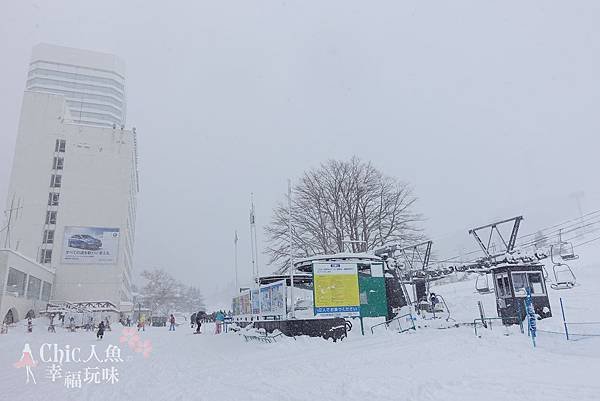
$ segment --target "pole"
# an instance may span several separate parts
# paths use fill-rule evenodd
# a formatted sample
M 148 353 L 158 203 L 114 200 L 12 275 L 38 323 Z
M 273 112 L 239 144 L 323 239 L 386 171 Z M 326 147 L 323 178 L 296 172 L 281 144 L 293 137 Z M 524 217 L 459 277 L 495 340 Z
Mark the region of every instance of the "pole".
M 256 233 L 255 224 L 255 210 L 253 200 L 253 193 L 251 193 L 251 205 L 250 222 L 251 242 L 251 246 L 253 269 L 253 273 L 255 276 L 255 284 L 258 289 L 258 305 L 259 309 L 257 319 L 258 320 L 260 316 L 261 310 L 261 302 L 260 279 L 258 261 L 258 253 Z
M 235 279 L 235 293 L 238 294 L 239 292 L 238 271 L 238 239 L 237 230 L 235 230 L 234 245 L 234 259 Z
M 559 298 L 560 302 L 561 309 L 563 322 L 565 331 L 566 339 L 569 340 L 568 326 L 566 321 L 564 309 L 563 302 L 562 298 Z
M 291 314 L 291 318 L 295 320 L 295 308 L 294 285 L 294 276 L 293 253 L 293 245 L 292 222 L 292 208 L 291 193 L 292 195 L 291 179 L 288 179 L 288 220 L 289 242 L 289 249 L 290 271 L 290 282 Z

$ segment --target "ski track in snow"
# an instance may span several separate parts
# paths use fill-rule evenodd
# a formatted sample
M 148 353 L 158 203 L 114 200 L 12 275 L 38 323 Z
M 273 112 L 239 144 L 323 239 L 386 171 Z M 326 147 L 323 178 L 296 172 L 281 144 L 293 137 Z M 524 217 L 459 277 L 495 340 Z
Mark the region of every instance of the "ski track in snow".
M 0 337 L 0 400 L 42 400 L 46 401 L 81 400 L 205 400 L 209 401 L 230 400 L 326 401 L 403 400 L 562 400 L 600 400 L 600 382 L 596 379 L 600 368 L 600 336 L 567 342 L 563 335 L 539 333 L 537 349 L 533 349 L 529 338 L 512 327 L 507 337 L 499 324 L 491 330 L 482 330 L 482 338 L 476 338 L 470 326 L 440 330 L 432 327 L 402 334 L 384 330 L 371 337 L 367 326 L 365 337 L 360 336 L 360 325 L 356 322 L 349 338 L 336 344 L 313 338 L 284 339 L 272 344 L 246 342 L 237 334 L 213 335 L 213 325 L 204 325 L 204 334 L 192 336 L 190 327 L 183 324 L 173 333 L 164 328 L 150 328 L 140 336 L 152 342 L 153 349 L 148 359 L 119 343 L 120 330 L 108 331 L 103 341 L 97 341 L 94 333 L 69 333 L 59 327 L 56 334 L 47 334 L 43 319 L 37 319 L 34 333 L 26 334 L 23 322 Z M 101 352 L 109 344 L 121 346 L 124 362 L 115 365 L 120 371 L 120 382 L 116 384 L 83 384 L 82 389 L 68 389 L 60 382 L 52 383 L 46 379 L 41 365 L 34 369 L 38 384 L 25 384 L 25 370 L 13 368 L 25 343 L 30 343 L 35 355 L 43 342 L 82 347 L 83 353 L 94 343 Z M 569 321 L 600 321 L 600 314 L 594 297 L 600 293 L 600 269 L 595 265 L 577 270 L 582 286 L 566 292 L 551 292 L 554 318 L 539 322 L 540 329 L 562 331 L 558 296 L 564 297 Z M 484 298 L 487 315 L 495 315 L 494 296 L 474 294 L 474 278 L 465 281 L 435 286 L 433 290 L 445 296 L 457 321 L 469 322 L 478 315 L 476 301 Z M 89 364 L 65 365 L 64 369 L 82 369 Z M 443 324 L 439 319 L 430 326 Z

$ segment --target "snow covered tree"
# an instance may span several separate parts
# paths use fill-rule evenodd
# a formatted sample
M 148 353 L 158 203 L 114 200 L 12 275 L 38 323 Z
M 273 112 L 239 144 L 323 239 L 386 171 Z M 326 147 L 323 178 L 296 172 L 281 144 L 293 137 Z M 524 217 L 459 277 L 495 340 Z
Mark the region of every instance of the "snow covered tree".
M 409 244 L 424 237 L 418 223 L 423 220 L 422 216 L 414 211 L 415 197 L 410 185 L 385 175 L 369 163 L 354 157 L 346 161 L 330 160 L 313 169 L 306 171 L 297 184 L 292 188 L 292 232 L 294 257 L 305 257 L 317 254 L 324 254 L 348 251 L 361 252 L 395 242 Z M 268 245 L 266 252 L 270 257 L 270 263 L 278 264 L 283 272 L 289 265 L 288 199 L 276 205 L 271 221 L 265 228 Z
M 145 304 L 156 314 L 167 314 L 174 311 L 191 312 L 204 308 L 204 303 L 202 295 L 198 288 L 187 286 L 179 282 L 167 272 L 161 269 L 151 270 L 145 270 L 141 273 L 141 277 L 145 280 L 140 292 Z

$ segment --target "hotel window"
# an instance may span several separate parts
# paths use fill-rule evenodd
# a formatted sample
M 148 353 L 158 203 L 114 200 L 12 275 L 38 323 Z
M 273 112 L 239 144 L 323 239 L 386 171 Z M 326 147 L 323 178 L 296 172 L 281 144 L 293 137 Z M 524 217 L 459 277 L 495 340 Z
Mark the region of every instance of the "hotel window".
M 52 254 L 52 250 L 48 249 L 43 249 L 41 252 L 40 262 L 43 263 L 51 263 Z
M 59 202 L 59 193 L 49 193 L 48 204 L 50 206 L 58 206 Z
M 46 220 L 46 224 L 56 224 L 57 211 L 47 211 Z
M 50 187 L 56 188 L 60 188 L 61 186 L 62 176 L 53 174 L 51 177 L 51 180 Z
M 54 157 L 53 162 L 53 169 L 56 170 L 62 170 L 63 168 L 64 162 L 64 158 L 59 156 L 58 157 Z
M 53 242 L 54 236 L 54 230 L 45 230 L 44 232 L 44 236 L 43 243 L 50 244 L 54 243 Z
M 61 139 L 57 139 L 56 141 L 55 148 L 55 152 L 57 152 L 64 153 L 66 148 L 66 140 Z

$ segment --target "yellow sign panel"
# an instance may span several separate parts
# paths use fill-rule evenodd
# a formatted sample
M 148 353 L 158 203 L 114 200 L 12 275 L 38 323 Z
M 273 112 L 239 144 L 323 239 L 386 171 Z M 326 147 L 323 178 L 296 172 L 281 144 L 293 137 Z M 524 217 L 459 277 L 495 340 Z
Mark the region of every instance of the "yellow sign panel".
M 338 263 L 321 262 L 313 264 L 314 290 L 314 305 L 315 315 L 344 316 L 359 316 L 360 312 L 359 286 L 358 282 L 357 265 L 354 263 Z

